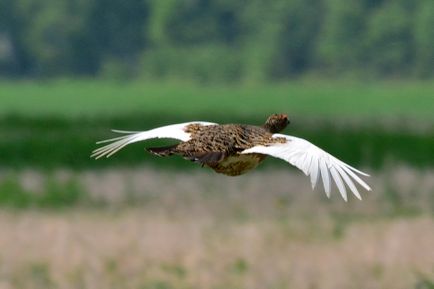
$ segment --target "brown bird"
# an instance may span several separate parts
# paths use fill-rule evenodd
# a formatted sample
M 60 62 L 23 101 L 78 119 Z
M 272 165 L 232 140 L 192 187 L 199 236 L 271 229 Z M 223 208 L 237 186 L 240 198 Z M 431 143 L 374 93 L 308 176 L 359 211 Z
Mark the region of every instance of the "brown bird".
M 160 127 L 146 131 L 126 131 L 112 130 L 127 135 L 97 142 L 97 144 L 110 142 L 111 143 L 95 150 L 91 156 L 97 159 L 104 156 L 109 157 L 127 145 L 135 142 L 157 138 L 168 138 L 182 141 L 175 145 L 146 149 L 151 153 L 160 156 L 180 155 L 186 159 L 199 163 L 203 166 L 209 167 L 219 173 L 231 176 L 237 176 L 253 169 L 268 156 L 271 156 L 285 160 L 300 169 L 307 175 L 311 177 L 312 188 L 314 188 L 321 174 L 325 191 L 329 198 L 331 187 L 331 176 L 344 200 L 347 200 L 346 185 L 357 198 L 362 199 L 353 181 L 353 180 L 367 190 L 372 190 L 357 174 L 368 176 L 368 175 L 344 163 L 306 140 L 288 135 L 278 134 L 290 123 L 286 114 L 272 114 L 263 125 L 259 126 L 236 124 L 225 124 L 221 125 L 214 123 L 198 121 L 176 124 Z

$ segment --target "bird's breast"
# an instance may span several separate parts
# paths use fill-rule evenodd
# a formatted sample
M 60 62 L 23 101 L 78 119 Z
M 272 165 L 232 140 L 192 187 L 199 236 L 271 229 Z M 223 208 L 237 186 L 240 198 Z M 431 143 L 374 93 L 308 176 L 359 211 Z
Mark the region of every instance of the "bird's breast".
M 220 173 L 231 176 L 237 176 L 242 174 L 257 167 L 257 166 L 265 157 L 265 155 L 259 154 L 238 154 L 232 155 L 227 157 L 218 163 L 214 165 L 208 165 L 218 173 Z

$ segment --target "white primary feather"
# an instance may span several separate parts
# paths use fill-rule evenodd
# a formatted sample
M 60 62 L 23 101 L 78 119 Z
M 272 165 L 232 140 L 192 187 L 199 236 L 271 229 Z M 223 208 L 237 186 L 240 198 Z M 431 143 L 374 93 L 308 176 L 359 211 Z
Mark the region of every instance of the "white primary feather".
M 189 122 L 165 126 L 156 128 L 146 131 L 127 131 L 113 130 L 113 132 L 127 134 L 127 135 L 122 136 L 97 142 L 97 144 L 112 142 L 109 144 L 94 150 L 91 156 L 96 159 L 100 158 L 104 156 L 109 157 L 127 145 L 135 142 L 158 138 L 164 138 L 175 139 L 183 141 L 187 141 L 190 140 L 190 133 L 185 132 L 186 127 L 192 124 L 209 125 L 216 125 L 215 123 L 199 121 Z
M 286 143 L 274 143 L 267 146 L 259 145 L 242 151 L 242 154 L 257 153 L 268 155 L 285 160 L 303 171 L 308 176 L 310 176 L 313 189 L 321 176 L 326 194 L 330 198 L 331 183 L 330 178 L 333 179 L 342 197 L 347 201 L 347 194 L 346 185 L 358 199 L 362 199 L 353 181 L 353 180 L 370 192 L 371 188 L 355 174 L 357 173 L 365 176 L 369 176 L 334 157 L 318 147 L 303 139 L 291 136 L 280 134 L 274 134 L 272 138 L 286 138 Z

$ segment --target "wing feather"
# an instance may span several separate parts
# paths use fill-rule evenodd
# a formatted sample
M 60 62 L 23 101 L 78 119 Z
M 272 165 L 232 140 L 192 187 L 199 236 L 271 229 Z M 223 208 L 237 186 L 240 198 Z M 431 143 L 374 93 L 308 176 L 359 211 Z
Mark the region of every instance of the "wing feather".
M 355 180 L 356 180 L 357 183 L 363 187 L 368 191 L 371 191 L 371 188 L 358 176 L 352 171 L 346 167 L 340 167 Z
M 363 172 L 345 163 L 340 160 L 335 158 L 337 162 L 338 162 L 343 166 L 347 168 L 364 176 L 368 176 L 369 178 L 369 174 Z
M 320 163 L 321 174 L 323 182 L 325 192 L 328 198 L 330 198 L 331 187 L 330 182 L 330 175 L 325 161 L 324 158 L 321 158 Z
M 340 166 L 335 166 L 336 169 L 341 176 L 344 181 L 348 186 L 355 196 L 360 200 L 361 200 L 361 196 L 359 192 L 358 191 L 357 187 L 355 186 L 353 182 L 343 170 Z
M 190 122 L 165 126 L 156 128 L 146 131 L 127 131 L 113 130 L 114 132 L 121 133 L 126 135 L 105 140 L 99 141 L 98 140 L 97 144 L 106 143 L 111 143 L 94 150 L 91 155 L 92 158 L 98 159 L 104 156 L 109 157 L 129 144 L 150 139 L 159 138 L 165 138 L 176 139 L 182 141 L 188 141 L 190 138 L 190 133 L 185 132 L 186 127 L 192 124 L 209 125 L 215 125 L 215 123 L 196 121 L 198 122 Z
M 332 177 L 336 184 L 341 195 L 346 202 L 347 200 L 347 192 L 344 184 L 339 174 L 334 166 L 333 165 L 330 169 L 330 174 L 331 172 Z
M 317 183 L 318 179 L 318 171 L 319 173 L 318 166 L 318 160 L 316 156 L 313 156 L 310 168 L 310 172 L 311 180 L 312 189 L 314 189 Z
M 309 174 L 309 170 L 311 165 L 313 161 L 313 156 L 309 154 L 306 154 L 307 158 L 306 157 L 305 170 L 302 172 L 304 172 L 306 176 L 307 175 Z
M 306 175 L 308 171 L 307 169 L 309 168 L 306 168 L 306 159 L 308 155 L 309 154 L 304 154 L 302 155 L 297 159 L 296 164 L 297 167 L 301 167 L 299 168 L 302 170 Z
M 367 174 L 358 170 L 334 157 L 318 147 L 303 139 L 291 136 L 280 134 L 274 134 L 272 138 L 286 138 L 286 143 L 277 142 L 266 146 L 260 145 L 242 151 L 242 154 L 257 153 L 269 155 L 285 160 L 303 171 L 306 175 L 310 177 L 312 187 L 314 189 L 321 175 L 325 192 L 328 197 L 330 196 L 331 186 L 331 178 L 335 182 L 339 192 L 346 202 L 347 198 L 347 187 L 359 199 L 361 199 L 360 194 L 354 182 L 354 181 L 370 192 L 371 189 L 357 174 L 368 176 Z

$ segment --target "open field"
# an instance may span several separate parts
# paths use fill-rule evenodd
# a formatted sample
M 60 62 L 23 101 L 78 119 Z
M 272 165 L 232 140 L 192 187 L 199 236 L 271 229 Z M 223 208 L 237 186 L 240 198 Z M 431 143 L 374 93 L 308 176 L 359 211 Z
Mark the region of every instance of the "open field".
M 178 210 L 188 212 L 196 210 L 205 214 L 210 210 L 221 218 L 234 215 L 239 217 L 254 215 L 258 212 L 278 218 L 280 213 L 299 214 L 303 215 L 311 213 L 313 208 L 327 207 L 329 214 L 347 216 L 351 218 L 367 218 L 392 217 L 398 215 L 406 215 L 413 216 L 434 213 L 434 173 L 432 169 L 420 170 L 403 167 L 391 167 L 386 170 L 375 172 L 366 168 L 360 168 L 373 176 L 364 179 L 373 187 L 373 192 L 366 192 L 361 189 L 363 201 L 359 201 L 353 196 L 349 196 L 349 203 L 344 203 L 335 189 L 330 200 L 323 193 L 322 184 L 312 192 L 309 179 L 300 170 L 289 167 L 282 169 L 265 169 L 237 177 L 227 177 L 206 169 L 189 171 L 152 169 L 148 167 L 123 168 L 118 167 L 110 169 L 78 170 L 62 169 L 51 171 L 29 169 L 23 170 L 0 169 L 0 206 L 22 209 L 45 208 L 61 209 L 71 207 L 98 208 L 119 208 L 137 206 L 145 210 L 157 208 L 166 210 L 167 215 Z M 19 202 L 28 199 L 27 203 Z
M 0 82 L 0 116 L 5 115 L 76 117 L 110 117 L 129 114 L 171 114 L 173 119 L 197 116 L 225 117 L 229 119 L 231 114 L 238 117 L 264 116 L 276 112 L 286 112 L 292 116 L 300 116 L 333 119 L 364 119 L 364 121 L 379 121 L 390 118 L 402 124 L 408 121 L 434 122 L 432 110 L 434 106 L 434 83 L 426 81 L 402 82 L 397 81 L 385 82 L 353 82 L 318 80 L 302 80 L 289 83 L 273 84 L 230 85 L 222 86 L 215 85 L 203 86 L 188 83 L 170 82 L 143 83 L 139 81 L 120 83 L 97 80 L 81 81 L 62 81 L 32 82 L 19 81 L 15 82 Z
M 132 210 L 113 214 L 84 211 L 65 214 L 48 214 L 34 213 L 18 214 L 0 213 L 0 288 L 69 288 L 126 288 L 165 289 L 188 288 L 206 289 L 211 288 L 329 289 L 390 288 L 396 289 L 423 288 L 433 288 L 434 252 L 432 245 L 434 241 L 434 219 L 426 217 L 355 223 L 348 227 L 344 234 L 337 239 L 333 231 L 333 220 L 314 218 L 314 222 L 296 219 L 281 223 L 267 219 L 238 222 L 222 222 L 210 214 L 171 217 L 153 212 Z
M 375 190 L 363 193 L 363 202 L 352 198 L 346 204 L 335 191 L 329 201 L 320 190 L 311 191 L 308 179 L 299 172 L 283 170 L 271 170 L 234 178 L 229 178 L 206 172 L 182 173 L 155 171 L 147 168 L 86 171 L 59 170 L 50 174 L 32 170 L 19 171 L 3 170 L 0 174 L 0 195 L 5 193 L 3 184 L 14 181 L 28 194 L 43 196 L 55 183 L 60 197 L 74 182 L 86 197 L 75 202 L 59 199 L 56 204 L 34 203 L 24 209 L 16 210 L 13 204 L 3 202 L 0 217 L 0 288 L 14 289 L 39 288 L 127 288 L 164 289 L 251 288 L 342 289 L 355 288 L 432 289 L 434 280 L 434 218 L 434 174 L 432 170 L 421 171 L 400 167 L 376 174 L 367 180 Z
M 29 166 L 43 168 L 69 167 L 80 168 L 114 165 L 140 165 L 144 162 L 167 167 L 180 167 L 180 161 L 143 157 L 143 144 L 133 145 L 109 161 L 96 162 L 88 158 L 90 151 L 94 149 L 97 140 L 113 137 L 110 128 L 130 130 L 142 130 L 167 124 L 195 120 L 204 120 L 226 123 L 230 122 L 241 123 L 262 124 L 269 113 L 286 112 L 290 115 L 291 125 L 283 132 L 307 139 L 353 165 L 381 168 L 391 164 L 404 164 L 424 168 L 434 166 L 434 113 L 434 85 L 429 82 L 379 82 L 367 83 L 357 82 L 301 80 L 289 83 L 222 86 L 215 85 L 201 86 L 196 84 L 169 82 L 154 83 L 126 82 L 111 82 L 100 80 L 62 80 L 45 82 L 25 81 L 0 82 L 0 150 L 2 154 L 0 167 L 24 168 Z M 267 160 L 267 164 L 279 164 Z M 193 167 L 184 164 L 183 168 Z
M 77 119 L 42 117 L 21 117 L 13 116 L 0 118 L 0 148 L 1 156 L 0 167 L 24 168 L 31 167 L 56 169 L 58 167 L 85 168 L 124 166 L 140 166 L 146 164 L 160 167 L 190 169 L 198 167 L 194 164 L 188 163 L 177 157 L 167 158 L 158 158 L 143 151 L 145 147 L 165 145 L 172 142 L 165 140 L 149 141 L 130 145 L 110 159 L 93 160 L 88 157 L 97 146 L 95 141 L 118 136 L 111 132 L 111 128 L 130 130 L 143 130 L 167 124 L 186 121 L 196 117 L 191 117 L 182 119 L 178 116 L 153 114 L 143 115 L 134 115 L 111 118 Z M 421 168 L 434 167 L 434 127 L 426 122 L 425 129 L 411 129 L 407 126 L 395 124 L 389 127 L 374 123 L 369 124 L 361 123 L 354 125 L 346 121 L 342 122 L 311 120 L 307 122 L 297 118 L 292 118 L 292 122 L 282 133 L 304 138 L 341 159 L 355 166 L 366 166 L 378 169 L 403 164 Z M 239 116 L 220 118 L 210 116 L 206 117 L 222 123 L 231 122 L 240 122 L 261 125 L 265 117 L 260 114 L 255 117 L 243 118 Z M 260 168 L 271 166 L 287 167 L 288 165 L 280 160 L 268 159 Z
M 0 82 L 0 289 L 116 289 L 264 289 L 434 289 L 434 113 L 434 84 L 425 82 L 348 83 L 332 81 L 301 81 L 273 85 L 207 86 L 173 83 L 117 83 L 102 81 Z M 91 160 L 89 156 L 97 140 L 111 137 L 110 128 L 139 130 L 170 123 L 199 119 L 221 122 L 263 123 L 267 113 L 288 112 L 293 123 L 283 133 L 304 137 L 345 161 L 371 174 L 367 180 L 374 190 L 362 193 L 363 202 L 351 197 L 346 204 L 334 190 L 328 200 L 320 187 L 311 192 L 309 178 L 281 160 L 268 160 L 255 172 L 235 178 L 219 175 L 178 158 L 159 158 L 144 154 L 143 147 L 165 143 L 160 141 L 132 145 L 111 159 Z

